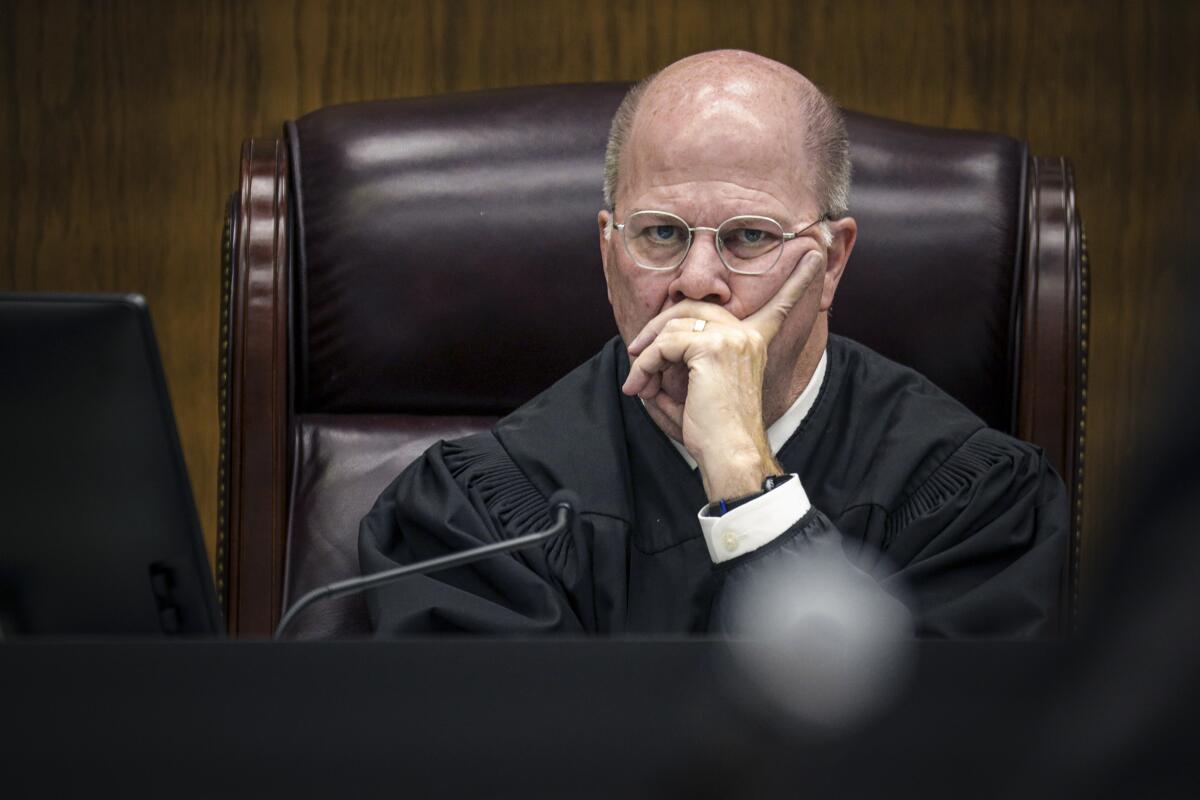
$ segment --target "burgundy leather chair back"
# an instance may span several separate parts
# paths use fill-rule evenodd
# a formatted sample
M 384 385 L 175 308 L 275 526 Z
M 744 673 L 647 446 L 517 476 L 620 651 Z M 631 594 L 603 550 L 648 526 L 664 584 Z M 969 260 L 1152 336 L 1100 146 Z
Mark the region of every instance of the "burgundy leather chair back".
M 615 332 L 600 265 L 597 228 L 605 137 L 625 84 L 590 84 L 511 89 L 329 107 L 287 123 L 284 141 L 249 140 L 244 149 L 241 192 L 232 199 L 227 227 L 222 354 L 222 497 L 218 568 L 232 632 L 266 634 L 286 604 L 323 582 L 357 573 L 356 525 L 383 487 L 430 443 L 485 428 L 584 360 Z M 848 113 L 854 173 L 851 207 L 861 233 L 836 300 L 832 328 L 926 374 L 994 426 L 1044 446 L 1078 499 L 1081 477 L 1082 397 L 1086 368 L 1084 255 L 1070 168 L 1063 159 L 1031 158 L 1023 142 L 994 134 L 933 129 Z M 301 635 L 353 634 L 366 630 L 361 599 L 317 607 L 297 620 Z

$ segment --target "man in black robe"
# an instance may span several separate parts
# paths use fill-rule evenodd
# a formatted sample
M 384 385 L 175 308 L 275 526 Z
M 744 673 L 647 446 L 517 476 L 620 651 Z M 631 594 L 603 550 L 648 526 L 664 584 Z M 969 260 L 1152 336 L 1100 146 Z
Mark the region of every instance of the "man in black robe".
M 901 597 L 919 634 L 950 636 L 1030 636 L 1054 633 L 1067 527 L 1066 491 L 1039 449 L 995 431 L 920 375 L 828 331 L 828 314 L 857 234 L 847 210 L 849 158 L 844 124 L 835 106 L 807 79 L 781 64 L 749 53 L 722 51 L 685 58 L 632 89 L 615 116 L 606 160 L 605 207 L 598 215 L 599 245 L 620 338 L 485 434 L 435 445 L 387 488 L 360 527 L 360 567 L 365 574 L 541 529 L 551 524 L 548 496 L 565 487 L 581 496 L 582 553 L 568 536 L 538 548 L 378 589 L 367 597 L 372 620 L 381 635 L 449 631 L 524 634 L 545 632 L 696 633 L 753 628 L 741 601 L 771 576 L 804 588 L 832 575 L 861 593 L 881 615 Z

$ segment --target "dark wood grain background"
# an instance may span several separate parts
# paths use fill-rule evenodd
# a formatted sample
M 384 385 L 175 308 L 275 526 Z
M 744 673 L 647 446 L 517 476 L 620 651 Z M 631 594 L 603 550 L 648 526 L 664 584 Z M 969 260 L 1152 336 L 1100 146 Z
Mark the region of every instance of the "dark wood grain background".
M 217 336 L 220 234 L 224 201 L 236 185 L 239 145 L 245 136 L 277 136 L 283 121 L 331 103 L 536 83 L 634 79 L 692 52 L 721 47 L 748 48 L 797 67 L 850 108 L 924 124 L 995 130 L 1030 140 L 1035 153 L 1067 156 L 1075 163 L 1092 261 L 1092 318 L 1085 521 L 1085 571 L 1111 534 L 1106 522 L 1122 500 L 1122 465 L 1137 441 L 1137 425 L 1152 409 L 1146 377 L 1163 364 L 1160 317 L 1177 289 L 1177 274 L 1165 267 L 1179 225 L 1193 222 L 1181 210 L 1196 171 L 1200 121 L 1200 2 L 1052 2 L 1048 0 L 889 2 L 704 1 L 634 2 L 279 0 L 204 2 L 197 0 L 0 0 L 0 290 L 142 291 L 149 299 L 210 552 L 214 548 L 217 456 Z

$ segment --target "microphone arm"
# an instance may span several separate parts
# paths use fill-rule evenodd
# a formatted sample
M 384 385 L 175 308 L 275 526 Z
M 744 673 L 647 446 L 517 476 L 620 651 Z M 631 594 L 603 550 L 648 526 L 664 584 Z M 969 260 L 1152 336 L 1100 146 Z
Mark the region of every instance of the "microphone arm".
M 281 619 L 272 638 L 280 641 L 289 626 L 301 611 L 317 601 L 354 594 L 413 575 L 427 574 L 464 565 L 495 555 L 527 548 L 556 536 L 573 527 L 577 499 L 572 493 L 560 490 L 550 497 L 551 508 L 556 514 L 555 522 L 548 529 L 411 564 L 404 565 L 380 572 L 327 584 L 305 594 L 290 607 Z

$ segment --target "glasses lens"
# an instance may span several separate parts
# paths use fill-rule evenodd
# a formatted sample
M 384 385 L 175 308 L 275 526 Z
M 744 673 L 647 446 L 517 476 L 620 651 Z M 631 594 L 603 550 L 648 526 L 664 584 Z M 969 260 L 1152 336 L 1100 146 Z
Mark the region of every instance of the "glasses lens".
M 784 233 L 780 224 L 768 218 L 751 216 L 734 217 L 722 224 L 717 233 L 717 241 L 721 256 L 727 267 L 736 272 L 752 274 L 759 274 L 770 270 L 779 258 Z
M 685 258 L 690 242 L 690 235 L 686 224 L 681 218 L 662 212 L 636 212 L 628 217 L 623 232 L 625 247 L 630 256 L 639 266 L 655 269 L 668 269 L 676 267 Z

